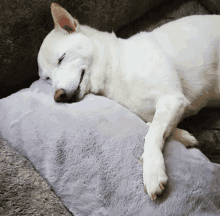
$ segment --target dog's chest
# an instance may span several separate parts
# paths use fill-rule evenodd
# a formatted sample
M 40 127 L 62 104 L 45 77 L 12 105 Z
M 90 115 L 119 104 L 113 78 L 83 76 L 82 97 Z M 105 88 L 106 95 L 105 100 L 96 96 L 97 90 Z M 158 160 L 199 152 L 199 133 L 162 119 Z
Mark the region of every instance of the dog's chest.
M 131 98 L 130 100 L 124 100 L 116 101 L 120 104 L 125 107 L 138 116 L 144 121 L 147 122 L 152 122 L 156 110 L 155 107 L 155 103 L 153 99 L 138 100 L 137 98 L 135 99 Z
M 153 44 L 146 40 L 142 40 L 142 43 L 139 44 L 139 40 L 135 41 L 132 40 L 131 43 L 124 44 L 121 54 L 121 60 L 116 70 L 112 70 L 107 74 L 107 78 L 105 83 L 104 96 L 113 100 L 117 102 L 131 111 L 137 115 L 146 122 L 152 121 L 155 113 L 156 107 L 155 101 L 160 90 L 161 86 L 161 81 L 157 78 L 160 76 L 161 68 L 166 67 L 164 58 L 161 54 L 158 54 L 157 50 L 153 49 Z M 150 52 L 146 51 L 149 49 L 152 51 Z M 164 70 L 162 74 L 165 74 Z M 168 82 L 169 86 L 170 84 L 169 80 Z
M 153 99 L 147 99 L 143 101 L 141 99 L 140 101 L 136 100 L 130 103 L 128 109 L 140 117 L 143 121 L 148 122 L 152 122 L 156 109 L 155 107 L 155 103 Z
M 118 85 L 112 86 L 112 88 L 107 95 L 104 95 L 107 97 L 115 101 L 132 112 L 137 115 L 143 120 L 146 122 L 150 121 L 150 123 L 153 119 L 155 113 L 156 107 L 156 105 L 154 97 L 150 93 L 144 92 L 142 88 L 132 88 L 131 86 L 121 83 L 120 84 L 120 88 L 115 87 Z

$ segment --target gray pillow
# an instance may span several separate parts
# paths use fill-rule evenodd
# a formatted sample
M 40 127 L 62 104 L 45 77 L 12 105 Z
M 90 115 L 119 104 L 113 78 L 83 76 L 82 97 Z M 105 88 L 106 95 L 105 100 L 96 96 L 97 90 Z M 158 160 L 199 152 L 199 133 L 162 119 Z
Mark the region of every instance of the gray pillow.
M 145 215 L 163 216 L 168 215 L 220 215 L 220 165 L 212 163 L 197 149 L 187 149 L 179 142 L 172 140 L 166 142 L 164 152 L 166 171 L 169 178 L 166 188 L 161 196 L 157 200 L 152 202 L 144 191 L 142 176 L 142 164 L 138 161 L 143 152 L 144 140 L 148 127 L 140 118 L 115 102 L 101 96 L 87 95 L 83 101 L 71 104 L 59 104 L 54 102 L 51 86 L 40 80 L 32 84 L 30 88 L 22 90 L 6 98 L 0 100 L 0 126 L 1 136 L 7 140 L 15 148 L 32 162 L 35 167 L 47 180 L 69 210 L 75 215 L 110 216 L 115 215 L 119 216 L 124 215 L 138 216 Z

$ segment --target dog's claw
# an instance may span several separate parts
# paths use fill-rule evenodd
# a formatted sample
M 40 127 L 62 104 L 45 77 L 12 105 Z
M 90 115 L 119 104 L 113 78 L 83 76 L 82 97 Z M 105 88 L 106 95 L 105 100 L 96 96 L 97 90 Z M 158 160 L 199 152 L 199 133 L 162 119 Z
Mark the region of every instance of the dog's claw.
M 153 194 L 151 197 L 151 201 L 157 200 L 155 199 L 157 198 L 156 194 Z
M 157 199 L 157 197 L 156 193 L 152 194 L 150 197 L 151 201 L 153 201 Z M 164 184 L 160 184 L 159 186 L 162 192 L 164 189 L 166 188 L 162 185 Z M 144 189 L 147 194 L 147 189 L 145 185 L 144 188 Z
M 160 184 L 159 186 L 162 191 L 165 189 L 163 185 L 164 184 Z

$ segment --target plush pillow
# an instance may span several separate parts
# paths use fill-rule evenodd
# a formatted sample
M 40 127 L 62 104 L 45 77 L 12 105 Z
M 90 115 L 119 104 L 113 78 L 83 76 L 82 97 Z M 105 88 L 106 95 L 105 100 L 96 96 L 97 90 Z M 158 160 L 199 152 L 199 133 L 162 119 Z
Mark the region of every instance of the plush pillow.
M 7 140 L 16 149 L 30 160 L 38 171 L 46 178 L 68 209 L 75 215 L 92 215 L 96 216 L 103 215 L 108 216 L 119 215 L 147 215 L 162 216 L 169 215 L 220 215 L 220 165 L 212 163 L 197 149 L 187 149 L 179 142 L 172 140 L 166 142 L 164 152 L 166 170 L 169 180 L 165 190 L 155 201 L 151 201 L 144 191 L 142 175 L 142 164 L 138 161 L 143 152 L 144 138 L 149 128 L 140 118 L 115 102 L 101 96 L 87 95 L 83 101 L 71 104 L 54 103 L 51 86 L 40 80 L 32 84 L 30 88 L 22 90 L 6 98 L 0 100 L 0 126 L 1 136 Z

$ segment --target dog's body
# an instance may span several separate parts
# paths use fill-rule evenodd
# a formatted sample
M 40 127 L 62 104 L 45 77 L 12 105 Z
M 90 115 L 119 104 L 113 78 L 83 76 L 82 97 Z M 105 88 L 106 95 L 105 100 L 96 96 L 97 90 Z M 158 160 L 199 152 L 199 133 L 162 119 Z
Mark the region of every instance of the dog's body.
M 45 39 L 38 54 L 39 72 L 40 77 L 46 79 L 53 85 L 55 102 L 74 102 L 82 100 L 87 93 L 100 94 L 121 104 L 139 116 L 146 122 L 153 122 L 145 138 L 144 152 L 142 156 L 144 185 L 151 199 L 156 199 L 156 195 L 161 193 L 167 180 L 162 152 L 165 139 L 171 135 L 173 131 L 179 132 L 176 128 L 181 119 L 196 113 L 205 106 L 218 106 L 220 97 L 220 69 L 219 65 L 220 47 L 220 16 L 190 16 L 167 24 L 149 33 L 142 32 L 126 40 L 117 38 L 115 35 L 98 31 L 86 26 L 82 26 L 66 11 L 58 5 L 53 3 L 51 7 L 55 28 Z M 191 145 L 196 144 L 196 140 L 184 131 L 182 135 L 189 138 Z

